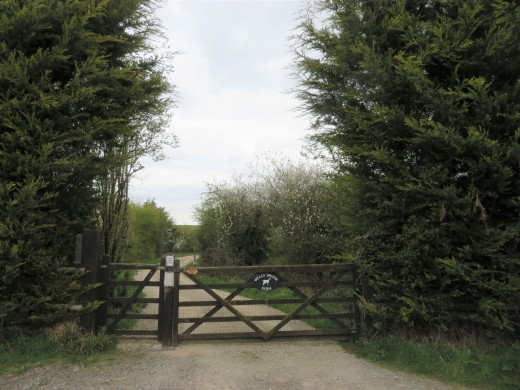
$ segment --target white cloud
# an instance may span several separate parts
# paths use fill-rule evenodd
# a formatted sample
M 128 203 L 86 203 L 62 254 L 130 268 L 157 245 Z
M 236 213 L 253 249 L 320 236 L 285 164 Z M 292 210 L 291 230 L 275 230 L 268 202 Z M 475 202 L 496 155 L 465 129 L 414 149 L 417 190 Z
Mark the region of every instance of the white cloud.
M 199 203 L 206 183 L 227 180 L 235 173 L 247 171 L 247 163 L 253 162 L 255 155 L 267 152 L 282 152 L 289 157 L 299 157 L 308 124 L 295 111 L 297 101 L 285 92 L 292 84 L 288 69 L 290 57 L 287 39 L 296 24 L 295 13 L 303 5 L 301 1 L 177 1 L 169 0 L 160 15 L 168 32 L 171 49 L 183 53 L 175 56 L 172 80 L 177 87 L 179 101 L 171 123 L 171 131 L 179 137 L 179 148 L 167 151 L 168 159 L 160 162 L 145 161 L 145 168 L 131 184 L 131 196 L 135 200 L 155 199 L 158 205 L 166 208 L 179 224 L 193 224 L 193 207 Z

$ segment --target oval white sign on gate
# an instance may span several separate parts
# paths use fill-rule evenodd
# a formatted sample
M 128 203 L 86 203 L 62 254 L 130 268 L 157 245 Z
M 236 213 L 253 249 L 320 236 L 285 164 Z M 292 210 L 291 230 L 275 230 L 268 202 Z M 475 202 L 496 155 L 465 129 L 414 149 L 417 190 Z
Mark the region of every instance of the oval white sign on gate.
M 280 279 L 275 273 L 271 273 L 267 272 L 268 273 L 262 273 L 256 274 L 253 280 L 254 285 L 258 290 L 263 291 L 271 291 L 278 287 Z

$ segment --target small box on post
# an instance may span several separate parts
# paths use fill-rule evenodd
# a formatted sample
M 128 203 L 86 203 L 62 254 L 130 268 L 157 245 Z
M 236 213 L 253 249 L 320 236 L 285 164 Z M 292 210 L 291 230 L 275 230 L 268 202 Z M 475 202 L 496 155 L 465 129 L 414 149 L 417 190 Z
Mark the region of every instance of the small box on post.
M 174 278 L 173 274 L 174 268 L 174 262 L 175 258 L 174 255 L 167 255 L 166 257 L 164 286 L 167 287 L 173 287 L 174 285 Z

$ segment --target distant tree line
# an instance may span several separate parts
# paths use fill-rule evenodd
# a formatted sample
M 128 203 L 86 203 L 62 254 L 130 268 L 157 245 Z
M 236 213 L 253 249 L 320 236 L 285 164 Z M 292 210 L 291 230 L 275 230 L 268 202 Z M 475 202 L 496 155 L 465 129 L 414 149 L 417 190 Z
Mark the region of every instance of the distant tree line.
M 127 262 L 146 262 L 152 260 L 158 260 L 163 254 L 174 251 L 175 245 L 177 238 L 177 230 L 173 220 L 164 208 L 160 207 L 153 201 L 147 201 L 142 204 L 134 203 L 130 203 L 128 216 L 129 224 L 127 246 L 123 260 Z

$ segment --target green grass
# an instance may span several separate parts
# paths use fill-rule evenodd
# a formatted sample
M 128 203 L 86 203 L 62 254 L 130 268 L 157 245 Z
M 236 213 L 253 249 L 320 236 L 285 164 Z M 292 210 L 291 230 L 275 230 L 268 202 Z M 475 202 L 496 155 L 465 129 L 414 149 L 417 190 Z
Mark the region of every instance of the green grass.
M 72 351 L 57 344 L 42 334 L 31 336 L 21 336 L 8 341 L 4 340 L 0 343 L 0 374 L 11 373 L 15 374 L 23 372 L 33 367 L 44 366 L 56 363 L 75 363 L 90 364 L 112 360 L 121 352 L 115 348 L 115 342 L 109 346 L 105 345 L 102 349 L 96 349 L 93 342 L 94 349 L 88 351 L 88 353 L 83 353 L 76 351 Z M 98 336 L 91 336 L 87 342 L 91 342 Z
M 412 341 L 395 337 L 382 337 L 377 339 L 361 340 L 354 344 L 350 343 L 344 343 L 345 348 L 359 356 L 387 367 L 416 374 L 432 377 L 447 383 L 485 390 L 511 390 L 520 388 L 520 344 L 518 343 L 499 348 L 481 343 L 465 343 L 455 344 L 447 341 L 425 342 Z
M 146 264 L 159 265 L 160 263 L 160 259 L 154 258 L 150 258 L 148 259 L 141 259 L 138 261 L 131 261 L 131 263 L 139 263 Z
M 58 348 L 42 335 L 32 337 L 21 337 L 8 342 L 5 341 L 0 344 L 0 373 L 11 372 L 21 372 L 32 366 L 45 365 L 53 363 L 62 359 L 63 357 Z

